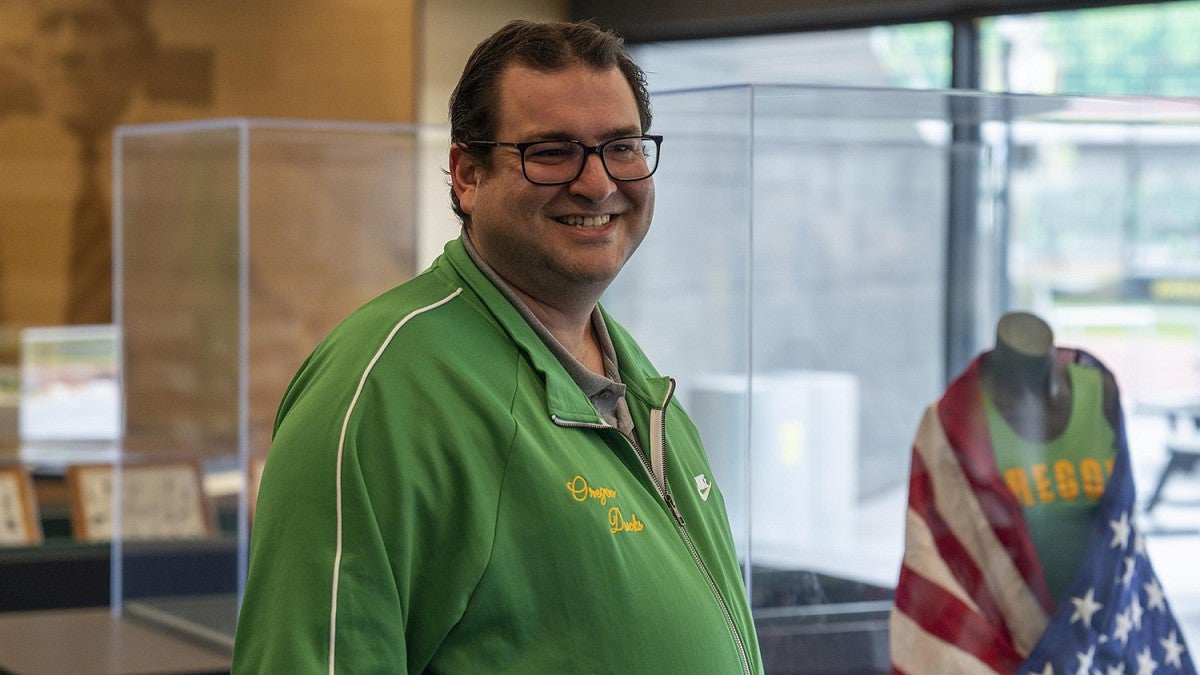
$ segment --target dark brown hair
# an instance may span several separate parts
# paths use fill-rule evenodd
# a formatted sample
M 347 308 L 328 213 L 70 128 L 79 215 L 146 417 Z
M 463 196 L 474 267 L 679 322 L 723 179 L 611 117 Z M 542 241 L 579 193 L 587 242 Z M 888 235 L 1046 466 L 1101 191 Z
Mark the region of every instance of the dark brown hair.
M 555 72 L 580 62 L 598 70 L 619 69 L 631 87 L 637 105 L 643 134 L 649 130 L 652 118 L 644 72 L 632 60 L 622 39 L 612 32 L 602 30 L 592 22 L 540 22 L 517 20 L 507 24 L 477 46 L 468 60 L 459 81 L 450 98 L 449 106 L 451 141 L 455 143 L 477 140 L 492 140 L 497 124 L 495 112 L 498 108 L 498 82 L 503 71 L 514 62 L 544 72 Z M 490 168 L 490 148 L 464 147 L 485 168 Z M 462 212 L 457 196 L 451 187 L 452 208 L 465 225 L 470 223 L 469 215 Z

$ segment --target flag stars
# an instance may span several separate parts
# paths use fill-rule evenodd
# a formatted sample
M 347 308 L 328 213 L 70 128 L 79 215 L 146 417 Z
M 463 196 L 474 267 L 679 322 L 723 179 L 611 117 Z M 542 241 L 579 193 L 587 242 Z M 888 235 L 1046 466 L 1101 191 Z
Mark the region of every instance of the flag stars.
M 1110 525 L 1113 531 L 1113 536 L 1110 544 L 1110 548 L 1114 548 L 1118 547 L 1124 548 L 1128 546 L 1128 542 L 1131 531 L 1131 527 L 1128 512 L 1122 512 L 1120 520 L 1111 520 Z
M 1181 657 L 1186 650 L 1183 644 L 1176 639 L 1176 630 L 1172 630 L 1167 638 L 1159 639 L 1165 650 L 1165 657 L 1164 662 L 1177 668 L 1182 668 Z
M 1144 611 L 1140 604 L 1137 595 L 1133 594 L 1130 602 L 1129 609 L 1133 624 L 1136 628 L 1140 629 L 1142 618 Z
M 1114 666 L 1108 666 L 1106 669 L 1106 675 L 1125 675 L 1125 665 L 1123 662 L 1117 664 Z
M 1150 582 L 1143 584 L 1148 598 L 1147 605 L 1147 609 L 1156 609 L 1161 612 L 1165 612 L 1166 610 L 1164 599 L 1165 597 L 1163 590 L 1156 579 L 1151 579 Z
M 1155 673 L 1158 663 L 1151 657 L 1149 645 L 1137 656 L 1138 666 L 1137 675 L 1152 675 Z
M 1071 602 L 1075 605 L 1075 609 L 1070 619 L 1070 624 L 1078 620 L 1086 627 L 1090 627 L 1093 615 L 1104 606 L 1095 601 L 1095 587 L 1089 589 L 1083 598 L 1074 597 L 1070 598 Z
M 1123 586 L 1128 587 L 1130 586 L 1135 570 L 1136 562 L 1136 557 L 1132 556 L 1125 556 L 1124 561 L 1126 566 L 1125 571 L 1122 577 L 1122 582 Z
M 1079 665 L 1075 675 L 1090 675 L 1095 656 L 1096 645 L 1092 645 L 1086 653 L 1075 653 L 1079 661 Z
M 1133 622 L 1128 609 L 1116 615 L 1116 624 L 1113 634 L 1113 639 L 1121 641 L 1122 647 L 1127 646 L 1129 635 L 1133 627 Z

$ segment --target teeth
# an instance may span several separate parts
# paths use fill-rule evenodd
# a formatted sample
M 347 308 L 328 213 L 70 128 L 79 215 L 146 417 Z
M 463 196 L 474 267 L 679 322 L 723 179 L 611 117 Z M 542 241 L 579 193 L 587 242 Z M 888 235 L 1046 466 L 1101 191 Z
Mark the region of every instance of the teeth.
M 608 223 L 611 219 L 611 215 L 603 215 L 594 217 L 566 216 L 559 219 L 559 221 L 567 225 L 575 227 L 592 228 L 600 227 Z

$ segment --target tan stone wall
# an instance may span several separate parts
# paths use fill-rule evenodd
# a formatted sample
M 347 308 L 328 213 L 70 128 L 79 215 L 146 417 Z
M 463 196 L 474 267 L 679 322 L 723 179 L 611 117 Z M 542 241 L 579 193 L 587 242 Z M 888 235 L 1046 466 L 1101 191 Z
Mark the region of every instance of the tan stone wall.
M 91 133 L 98 182 L 111 200 L 111 130 L 115 125 L 233 117 L 418 122 L 428 127 L 421 135 L 434 154 L 449 141 L 439 138 L 446 120 L 447 99 L 474 44 L 512 18 L 566 19 L 569 5 L 565 0 L 458 0 L 421 2 L 416 0 L 206 0 L 197 3 L 168 0 L 112 0 L 135 12 L 144 9 L 145 24 L 157 48 L 142 73 L 128 64 L 114 66 L 137 84 L 117 119 L 104 121 L 100 112 L 91 117 L 102 133 Z M 15 433 L 15 367 L 21 327 L 93 322 L 71 318 L 71 256 L 75 207 L 87 174 L 80 154 L 89 143 L 44 101 L 44 71 L 38 68 L 34 0 L 0 0 L 0 439 Z M 449 206 L 442 159 L 420 164 L 415 182 L 400 191 L 417 202 L 415 221 L 401 226 L 418 229 L 415 254 L 409 250 L 404 275 L 424 267 L 459 230 Z M 268 427 L 279 394 L 296 363 L 330 324 L 329 317 L 292 317 L 256 332 L 259 338 L 285 332 L 289 341 L 287 350 L 271 349 L 277 373 L 253 385 L 255 442 Z M 142 393 L 161 399 L 161 408 L 179 404 L 160 390 L 142 387 Z M 279 289 L 296 286 L 274 274 Z M 91 253 L 106 247 L 83 244 L 80 248 Z M 93 295 L 110 295 L 108 287 L 95 287 Z M 297 334 L 295 321 L 313 324 Z
M 98 107 L 117 108 L 118 116 L 98 110 L 86 113 L 88 124 L 97 128 L 81 134 L 53 106 L 53 74 L 43 67 L 33 4 L 28 0 L 0 0 L 0 327 L 102 322 L 104 314 L 72 313 L 70 257 L 73 245 L 94 256 L 105 247 L 103 231 L 84 242 L 73 217 L 87 172 L 80 153 L 91 146 L 97 154 L 97 180 L 109 198 L 111 153 L 109 139 L 113 125 L 217 117 L 256 117 L 386 121 L 416 120 L 418 44 L 417 0 L 363 0 L 331 2 L 327 0 L 206 0 L 202 2 L 114 0 L 125 7 L 144 7 L 145 24 L 157 48 L 143 61 L 110 63 L 102 78 L 109 91 L 128 76 L 133 94 L 118 105 L 94 104 Z M 100 296 L 109 289 L 93 286 Z M 112 7 L 104 0 L 96 0 L 96 5 Z

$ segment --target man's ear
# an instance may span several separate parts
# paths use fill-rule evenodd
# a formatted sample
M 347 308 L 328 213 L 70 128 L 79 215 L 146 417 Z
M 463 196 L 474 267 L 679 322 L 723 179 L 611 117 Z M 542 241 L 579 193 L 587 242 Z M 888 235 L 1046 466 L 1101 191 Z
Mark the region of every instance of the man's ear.
M 453 190 L 458 199 L 461 210 L 469 216 L 472 212 L 477 186 L 482 173 L 482 168 L 474 157 L 457 144 L 453 144 L 450 148 L 449 157 L 449 172 Z

